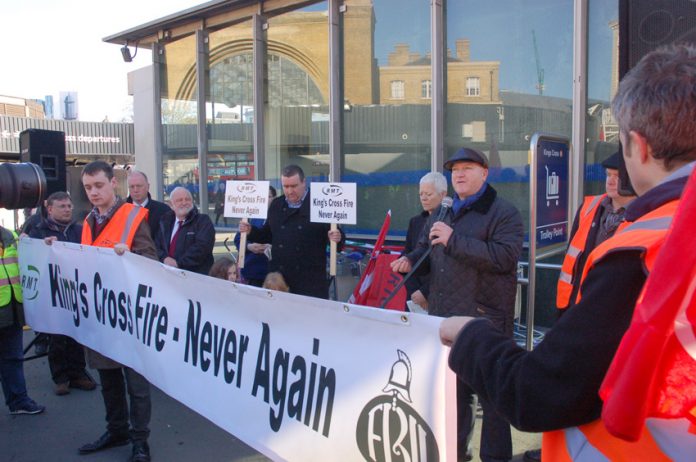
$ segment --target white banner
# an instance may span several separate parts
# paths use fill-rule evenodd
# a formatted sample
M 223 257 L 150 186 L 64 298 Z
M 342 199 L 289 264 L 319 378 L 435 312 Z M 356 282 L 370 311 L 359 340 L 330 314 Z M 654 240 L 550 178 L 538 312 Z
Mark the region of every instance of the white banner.
M 447 365 L 448 350 L 438 342 L 439 318 L 359 306 L 255 288 L 180 270 L 128 253 L 120 258 L 112 250 L 59 242 L 49 247 L 43 241 L 25 238 L 20 241 L 19 256 L 28 324 L 38 331 L 64 334 L 144 374 L 151 383 L 272 459 L 296 461 L 440 461 L 456 459 L 455 379 Z
M 225 194 L 224 211 L 224 217 L 245 218 L 266 218 L 269 204 L 269 181 L 242 181 L 230 180 L 226 182 Z
M 310 222 L 320 223 L 357 224 L 357 216 L 356 183 L 313 183 L 310 184 L 311 189 Z

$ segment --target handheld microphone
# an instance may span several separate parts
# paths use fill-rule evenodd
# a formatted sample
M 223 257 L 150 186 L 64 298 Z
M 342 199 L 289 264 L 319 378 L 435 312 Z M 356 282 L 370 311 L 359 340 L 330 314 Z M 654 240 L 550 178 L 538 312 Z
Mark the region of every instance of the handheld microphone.
M 430 254 L 432 250 L 432 244 L 430 244 L 427 250 L 412 267 L 411 271 L 403 277 L 401 281 L 382 303 L 380 308 L 384 308 L 387 304 L 398 292 L 405 283 L 410 279 L 421 264 Z M 447 212 L 453 205 L 453 199 L 446 195 L 442 200 L 439 213 L 435 221 L 441 221 L 445 216 Z
M 440 210 L 437 217 L 435 221 L 442 221 L 446 215 L 447 211 L 452 207 L 453 203 L 453 199 L 448 196 L 444 196 L 441 202 Z

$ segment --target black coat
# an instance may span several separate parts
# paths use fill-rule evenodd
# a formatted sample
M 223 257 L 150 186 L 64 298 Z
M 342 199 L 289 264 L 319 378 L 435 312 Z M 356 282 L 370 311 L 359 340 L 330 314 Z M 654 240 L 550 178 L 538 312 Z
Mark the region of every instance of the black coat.
M 44 218 L 37 224 L 29 230 L 28 237 L 39 239 L 44 239 L 48 237 L 56 237 L 58 241 L 70 242 L 77 243 L 81 243 L 82 225 L 72 221 L 61 233 L 55 226 L 51 226 L 48 220 Z
M 269 264 L 269 272 L 278 271 L 282 273 L 292 293 L 328 299 L 328 283 L 326 267 L 326 250 L 329 243 L 328 234 L 330 227 L 328 223 L 310 223 L 310 193 L 308 193 L 300 208 L 289 208 L 284 196 L 278 197 L 270 204 L 266 223 L 260 228 L 253 227 L 247 239 L 252 242 L 272 244 L 271 257 Z M 342 240 L 338 248 L 342 246 L 345 237 L 341 229 Z
M 152 199 L 148 192 L 148 197 L 149 201 L 145 207 L 148 211 L 148 225 L 149 225 L 153 240 L 155 239 L 159 228 L 159 224 L 163 216 L 172 210 L 167 204 Z M 125 201 L 129 203 L 134 203 L 130 195 Z
M 499 197 L 493 186 L 487 185 L 485 192 L 477 201 L 455 213 L 451 208 L 442 221 L 454 229 L 447 246 L 435 245 L 429 258 L 430 278 L 430 290 L 428 301 L 430 314 L 446 317 L 457 315 L 488 317 L 501 330 L 512 336 L 514 310 L 517 282 L 517 264 L 521 253 L 524 233 L 522 220 L 519 211 L 510 203 Z M 440 213 L 432 213 L 416 250 L 407 255 L 413 264 L 429 247 L 428 232 Z
M 207 275 L 214 261 L 213 252 L 215 241 L 215 230 L 211 219 L 206 215 L 202 214 L 194 207 L 184 220 L 178 235 L 174 250 L 174 258 L 177 262 L 178 267 L 185 270 Z M 164 261 L 168 254 L 172 231 L 176 218 L 174 211 L 170 209 L 161 219 L 159 229 L 155 240 L 159 260 Z
M 405 255 L 414 250 L 417 246 L 424 228 L 430 215 L 428 212 L 424 211 L 410 219 L 407 231 L 405 245 L 403 253 Z M 420 273 L 412 275 L 406 282 L 405 285 L 407 292 L 407 300 L 410 300 L 413 293 L 419 290 L 427 300 L 429 293 L 429 273 L 421 271 Z

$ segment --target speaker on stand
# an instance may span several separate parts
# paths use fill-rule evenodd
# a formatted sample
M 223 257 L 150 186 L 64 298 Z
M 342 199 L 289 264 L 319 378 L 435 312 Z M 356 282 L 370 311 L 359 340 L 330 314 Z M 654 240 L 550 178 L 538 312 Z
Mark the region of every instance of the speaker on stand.
M 22 131 L 19 138 L 20 150 L 20 157 L 22 162 L 31 162 L 42 168 L 46 178 L 46 196 L 57 191 L 66 191 L 66 167 L 65 163 L 66 153 L 65 134 L 61 131 L 57 131 L 37 129 L 32 128 Z
M 619 75 L 620 79 L 647 53 L 663 45 L 678 43 L 688 43 L 696 45 L 696 0 L 619 0 Z

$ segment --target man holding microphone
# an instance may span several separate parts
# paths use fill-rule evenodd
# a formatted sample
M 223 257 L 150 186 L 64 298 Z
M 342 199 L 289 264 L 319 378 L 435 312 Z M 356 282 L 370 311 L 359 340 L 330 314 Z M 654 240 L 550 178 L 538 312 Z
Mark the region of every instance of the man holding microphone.
M 521 252 L 524 233 L 520 213 L 512 204 L 498 196 L 496 190 L 487 182 L 488 163 L 484 154 L 474 149 L 461 148 L 444 164 L 444 168 L 452 172 L 452 186 L 455 192 L 452 208 L 444 213 L 433 213 L 425 226 L 417 247 L 392 263 L 392 271 L 408 273 L 413 264 L 432 247 L 428 260 L 430 271 L 430 292 L 428 298 L 428 314 L 446 317 L 463 315 L 488 318 L 499 331 L 512 339 L 517 276 L 516 269 Z M 480 455 L 482 461 L 505 461 L 512 459 L 512 446 L 510 428 L 507 421 L 482 400 L 483 416 Z M 470 443 L 475 419 L 476 403 L 473 390 L 464 381 L 458 381 L 457 389 L 458 427 L 458 460 L 471 460 Z

